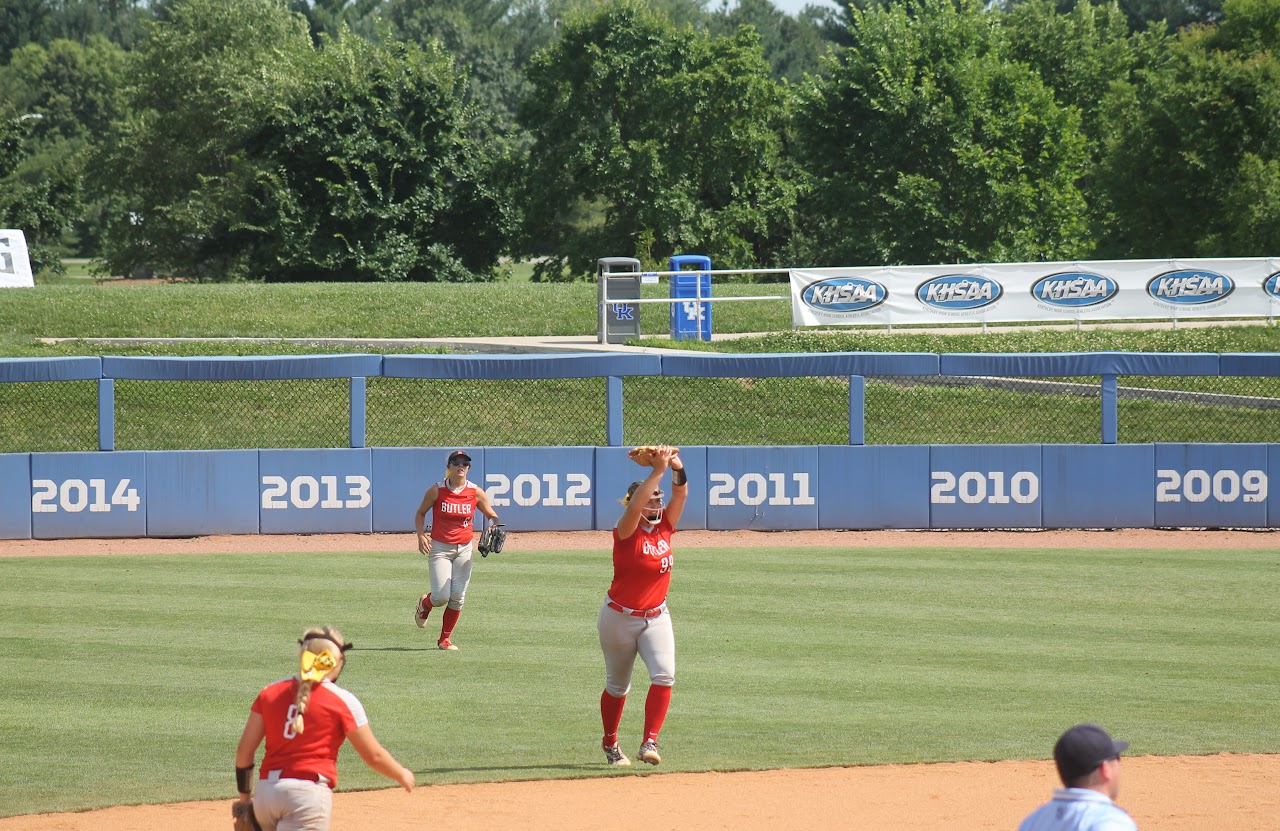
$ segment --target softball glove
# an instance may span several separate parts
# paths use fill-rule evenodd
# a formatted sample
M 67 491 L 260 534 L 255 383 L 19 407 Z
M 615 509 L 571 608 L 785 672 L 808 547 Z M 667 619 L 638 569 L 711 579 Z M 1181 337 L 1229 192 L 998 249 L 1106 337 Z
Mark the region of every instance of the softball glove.
M 232 803 L 232 814 L 234 822 L 234 831 L 262 831 L 261 827 L 258 822 L 252 806 L 252 801 L 243 802 L 239 801 Z
M 494 524 L 485 529 L 481 536 L 479 548 L 482 557 L 486 557 L 491 553 L 495 554 L 503 552 L 507 533 L 503 524 Z
M 658 447 L 653 445 L 646 445 L 632 448 L 628 453 L 628 457 L 638 464 L 648 467 L 652 467 L 658 451 Z M 679 455 L 679 448 L 674 448 L 674 454 Z

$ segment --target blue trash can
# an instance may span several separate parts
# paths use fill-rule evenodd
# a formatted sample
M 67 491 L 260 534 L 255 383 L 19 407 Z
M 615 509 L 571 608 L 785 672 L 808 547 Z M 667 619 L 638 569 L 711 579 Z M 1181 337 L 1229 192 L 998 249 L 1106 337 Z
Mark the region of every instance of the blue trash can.
M 670 298 L 682 300 L 670 304 L 670 333 L 673 340 L 711 340 L 712 324 L 712 304 L 708 302 L 711 295 L 711 259 L 703 255 L 676 255 L 669 259 L 669 271 L 689 272 L 670 276 Z

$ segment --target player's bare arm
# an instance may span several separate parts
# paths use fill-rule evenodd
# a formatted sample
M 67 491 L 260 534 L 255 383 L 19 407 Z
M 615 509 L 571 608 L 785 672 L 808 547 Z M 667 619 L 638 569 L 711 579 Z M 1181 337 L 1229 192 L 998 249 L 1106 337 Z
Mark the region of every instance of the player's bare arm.
M 235 764 L 237 769 L 252 769 L 255 764 L 256 751 L 265 737 L 265 724 L 262 714 L 251 711 L 236 749 Z M 239 795 L 239 802 L 249 802 L 252 793 L 241 791 Z
M 495 524 L 500 522 L 497 512 L 492 506 L 491 500 L 483 488 L 476 487 L 476 504 L 477 510 Z
M 619 536 L 625 539 L 634 534 L 639 525 L 643 511 L 658 489 L 663 475 L 670 464 L 674 449 L 663 445 L 652 455 L 651 470 L 628 501 L 617 527 Z
M 432 485 L 426 492 L 422 501 L 415 515 L 415 529 L 417 537 L 419 551 L 425 555 L 430 553 L 430 540 L 427 535 L 425 529 L 426 518 L 434 505 L 438 496 L 438 485 Z
M 412 792 L 415 783 L 413 773 L 398 762 L 377 740 L 368 724 L 364 724 L 348 734 L 347 738 L 363 761 L 372 769 L 401 785 L 408 792 Z
M 674 529 L 678 524 L 688 497 L 687 476 L 684 470 L 684 462 L 673 448 L 673 454 L 670 458 L 669 465 L 672 471 L 672 494 L 669 502 L 666 507 L 666 516 Z

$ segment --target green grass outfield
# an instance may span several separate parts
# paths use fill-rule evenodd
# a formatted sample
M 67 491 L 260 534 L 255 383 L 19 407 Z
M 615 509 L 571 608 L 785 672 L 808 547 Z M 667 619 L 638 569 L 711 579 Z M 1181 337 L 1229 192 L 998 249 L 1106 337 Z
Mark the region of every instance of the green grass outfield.
M 1280 659 L 1280 551 L 752 548 L 681 551 L 671 596 L 678 644 L 678 683 L 663 738 L 663 772 L 777 768 L 929 761 L 1044 758 L 1060 729 L 1079 720 L 1097 720 L 1132 743 L 1133 755 L 1275 752 L 1280 746 L 1276 677 Z M 336 623 L 356 644 L 343 682 L 363 700 L 378 738 L 425 784 L 647 774 L 652 770 L 608 770 L 599 751 L 598 699 L 604 676 L 593 622 L 610 573 L 607 551 L 525 552 L 511 550 L 478 562 L 456 637 L 461 653 L 436 651 L 437 617 L 421 632 L 412 623 L 412 604 L 426 582 L 426 561 L 415 552 L 25 557 L 0 558 L 0 614 L 6 679 L 0 721 L 0 816 L 232 796 L 234 745 L 257 689 L 294 671 L 297 637 L 307 624 Z M 623 724 L 624 750 L 636 751 L 647 684 L 641 664 Z M 346 748 L 340 768 L 342 790 L 389 787 Z

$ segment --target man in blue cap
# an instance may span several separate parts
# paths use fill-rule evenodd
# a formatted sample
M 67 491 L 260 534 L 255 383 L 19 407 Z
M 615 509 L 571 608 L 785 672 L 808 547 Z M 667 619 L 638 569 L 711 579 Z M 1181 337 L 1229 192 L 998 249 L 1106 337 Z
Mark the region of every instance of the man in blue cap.
M 1114 803 L 1119 791 L 1120 769 L 1120 754 L 1130 746 L 1127 741 L 1113 740 L 1102 727 L 1091 723 L 1083 723 L 1072 727 L 1062 734 L 1054 748 L 1054 759 L 1064 788 L 1055 790 L 1051 801 L 1037 809 L 1020 824 L 1019 831 L 1137 831 L 1137 825 L 1128 814 Z

